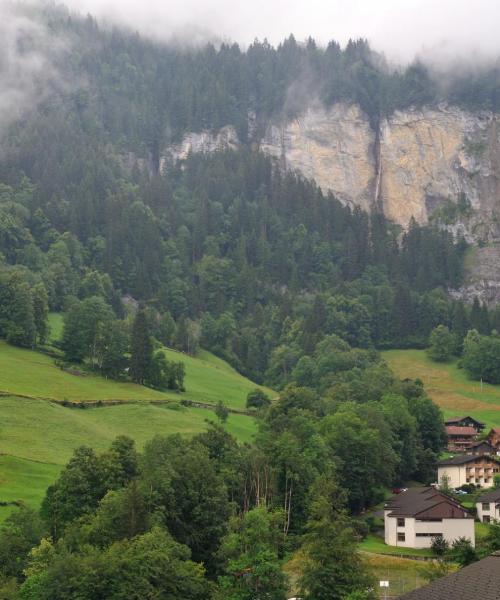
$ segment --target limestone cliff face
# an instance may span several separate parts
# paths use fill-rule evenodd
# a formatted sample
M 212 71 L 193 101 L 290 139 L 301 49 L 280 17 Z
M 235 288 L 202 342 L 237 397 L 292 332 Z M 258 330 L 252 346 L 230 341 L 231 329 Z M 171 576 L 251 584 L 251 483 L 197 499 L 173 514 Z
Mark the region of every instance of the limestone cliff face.
M 282 125 L 270 124 L 260 144 L 261 149 L 265 152 L 281 159 L 286 167 L 299 170 L 306 177 L 315 179 L 324 191 L 332 191 L 341 201 L 368 209 L 372 206 L 376 173 L 374 154 L 375 142 L 375 133 L 370 126 L 369 121 L 357 106 L 348 106 L 338 103 L 329 110 L 319 107 L 310 109 L 293 121 Z
M 449 204 L 465 198 L 473 210 L 463 231 L 470 237 L 479 232 L 489 239 L 500 235 L 495 224 L 494 215 L 500 214 L 500 165 L 499 154 L 500 143 L 496 116 L 489 113 L 473 114 L 454 108 L 445 107 L 415 111 L 400 111 L 380 122 L 379 131 L 374 131 L 365 115 L 355 106 L 336 105 L 328 111 L 322 108 L 310 109 L 295 121 L 279 126 L 270 124 L 260 146 L 264 151 L 281 158 L 288 168 L 297 169 L 307 176 L 314 178 L 324 190 L 331 190 L 340 200 L 366 208 L 381 207 L 389 218 L 406 227 L 412 216 L 422 224 Z M 447 226 L 455 226 L 464 219 L 457 218 Z
M 500 130 L 497 116 L 489 112 L 471 113 L 453 107 L 443 106 L 418 110 L 398 111 L 380 122 L 378 129 L 371 126 L 367 116 L 357 106 L 337 104 L 328 109 L 313 105 L 293 121 L 268 123 L 263 136 L 255 142 L 263 151 L 275 157 L 287 168 L 298 170 L 307 177 L 314 178 L 324 191 L 330 191 L 344 203 L 369 209 L 373 207 L 382 208 L 386 216 L 406 227 L 411 217 L 424 224 L 432 217 L 453 231 L 462 233 L 471 241 L 480 239 L 485 242 L 500 241 Z M 234 148 L 240 145 L 235 130 L 228 126 L 216 133 L 204 132 L 187 134 L 180 144 L 168 148 L 166 154 L 176 159 L 184 159 L 189 152 L 207 152 L 224 148 Z

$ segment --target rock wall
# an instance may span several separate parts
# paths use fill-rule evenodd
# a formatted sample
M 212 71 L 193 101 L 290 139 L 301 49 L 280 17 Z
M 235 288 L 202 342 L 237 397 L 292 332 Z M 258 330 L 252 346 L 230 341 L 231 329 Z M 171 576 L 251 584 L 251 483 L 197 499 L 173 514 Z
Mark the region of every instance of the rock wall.
M 421 223 L 427 222 L 430 217 L 446 204 L 457 201 L 462 194 L 470 202 L 475 218 L 470 226 L 480 229 L 483 236 L 496 238 L 500 234 L 495 225 L 495 215 L 500 215 L 500 145 L 497 117 L 490 113 L 471 114 L 456 108 L 443 107 L 414 111 L 399 111 L 390 117 L 381 121 L 378 132 L 374 131 L 367 118 L 358 107 L 339 104 L 328 110 L 321 108 L 310 108 L 299 118 L 282 126 L 270 124 L 261 143 L 262 150 L 282 159 L 288 168 L 299 169 L 305 176 L 314 178 L 324 190 L 331 190 L 342 202 L 358 205 L 368 209 L 375 205 L 381 206 L 388 217 L 406 227 L 412 216 Z M 473 234 L 467 225 L 467 234 Z
M 380 122 L 378 132 L 371 126 L 367 116 L 355 105 L 337 104 L 327 110 L 321 106 L 312 106 L 296 119 L 283 123 L 267 123 L 263 137 L 256 142 L 263 151 L 275 157 L 287 168 L 298 170 L 307 177 L 314 178 L 324 191 L 331 191 L 344 203 L 369 209 L 375 206 L 382 208 L 388 217 L 405 227 L 413 216 L 419 222 L 424 223 L 434 216 L 442 218 L 445 225 L 454 231 L 463 233 L 469 240 L 500 241 L 500 130 L 497 116 L 489 112 L 471 113 L 453 107 L 443 106 L 418 110 L 398 111 Z M 180 144 L 167 148 L 165 154 L 175 159 L 185 159 L 190 152 L 208 152 L 225 148 L 236 148 L 240 143 L 233 127 L 227 126 L 215 134 L 208 132 L 187 134 Z M 473 209 L 450 216 L 449 205 L 458 203 L 459 197 Z
M 256 125 L 255 114 L 249 120 L 249 134 L 264 130 L 264 135 L 253 141 L 254 145 L 275 158 L 286 168 L 297 170 L 307 177 L 315 179 L 325 192 L 330 191 L 344 203 L 366 209 L 381 208 L 389 218 L 406 227 L 412 217 L 422 224 L 433 219 L 454 233 L 462 235 L 471 243 L 480 242 L 480 247 L 474 249 L 468 262 L 465 286 L 454 294 L 469 301 L 476 295 L 491 304 L 500 301 L 500 129 L 497 115 L 487 112 L 472 113 L 444 105 L 420 110 L 398 111 L 379 123 L 378 129 L 372 127 L 367 116 L 355 105 L 337 104 L 328 109 L 318 105 L 311 106 L 295 120 Z M 206 132 L 187 134 L 179 144 L 167 148 L 161 164 L 168 158 L 184 160 L 190 152 L 204 152 L 237 147 L 241 144 L 233 127 L 227 126 L 215 134 Z

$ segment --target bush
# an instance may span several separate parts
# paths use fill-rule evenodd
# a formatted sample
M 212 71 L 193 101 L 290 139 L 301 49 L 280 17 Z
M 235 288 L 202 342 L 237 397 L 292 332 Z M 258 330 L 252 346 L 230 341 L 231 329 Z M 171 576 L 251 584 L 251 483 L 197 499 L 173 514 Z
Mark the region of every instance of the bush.
M 262 390 L 258 388 L 248 393 L 246 401 L 246 407 L 249 409 L 253 408 L 260 409 L 269 406 L 271 401 L 267 395 Z

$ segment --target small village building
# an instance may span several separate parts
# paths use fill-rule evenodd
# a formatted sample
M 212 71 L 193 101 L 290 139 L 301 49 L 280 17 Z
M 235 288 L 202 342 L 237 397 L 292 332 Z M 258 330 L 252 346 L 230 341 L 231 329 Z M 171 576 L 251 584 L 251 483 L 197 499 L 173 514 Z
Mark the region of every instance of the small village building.
M 399 600 L 500 600 L 500 551 L 491 555 L 467 566 L 454 573 L 438 579 L 427 585 L 402 596 Z
M 433 487 L 420 487 L 406 490 L 388 500 L 384 508 L 385 540 L 386 544 L 403 548 L 427 548 L 431 546 L 434 538 L 442 537 L 450 544 L 455 540 L 461 537 L 465 537 L 475 544 L 474 519 L 468 511 L 462 507 L 460 503 Z
M 449 488 L 457 488 L 467 484 L 472 484 L 484 487 L 493 487 L 494 476 L 500 472 L 500 463 L 496 456 L 482 455 L 462 455 L 442 460 L 438 464 L 438 484 L 442 486 L 445 479 Z
M 500 454 L 500 428 L 492 428 L 488 434 L 487 439 L 487 440 L 492 446 L 497 454 Z
M 459 426 L 449 425 L 445 427 L 448 442 L 447 447 L 450 452 L 454 452 L 459 451 L 459 452 L 466 451 L 476 440 L 478 433 L 474 427 L 467 426 Z
M 486 440 L 474 441 L 465 451 L 465 454 L 470 455 L 492 455 L 496 454 L 495 448 Z
M 478 519 L 482 522 L 487 523 L 495 521 L 500 522 L 500 489 L 496 489 L 488 492 L 482 495 L 477 499 L 476 506 Z
M 469 416 L 462 417 L 451 417 L 445 420 L 445 426 L 466 427 L 471 427 L 475 429 L 476 433 L 480 433 L 485 428 L 485 424 Z

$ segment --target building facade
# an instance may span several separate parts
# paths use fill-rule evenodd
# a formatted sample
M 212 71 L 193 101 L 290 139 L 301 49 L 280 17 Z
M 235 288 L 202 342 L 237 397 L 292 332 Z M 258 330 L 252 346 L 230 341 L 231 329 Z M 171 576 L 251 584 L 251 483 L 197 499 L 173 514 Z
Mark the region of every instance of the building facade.
M 486 523 L 495 522 L 500 522 L 500 489 L 496 489 L 484 494 L 477 499 L 476 506 L 478 519 L 482 522 Z
M 431 546 L 434 538 L 442 537 L 450 544 L 455 540 L 461 537 L 465 537 L 475 544 L 474 519 L 458 502 L 432 487 L 411 488 L 390 499 L 384 507 L 385 543 L 389 545 L 404 548 L 427 548 Z
M 448 487 L 453 488 L 457 488 L 467 484 L 472 484 L 487 488 L 493 486 L 494 476 L 500 473 L 500 463 L 496 457 L 487 455 L 462 455 L 440 461 L 438 464 L 438 484 L 442 487 L 447 482 Z

